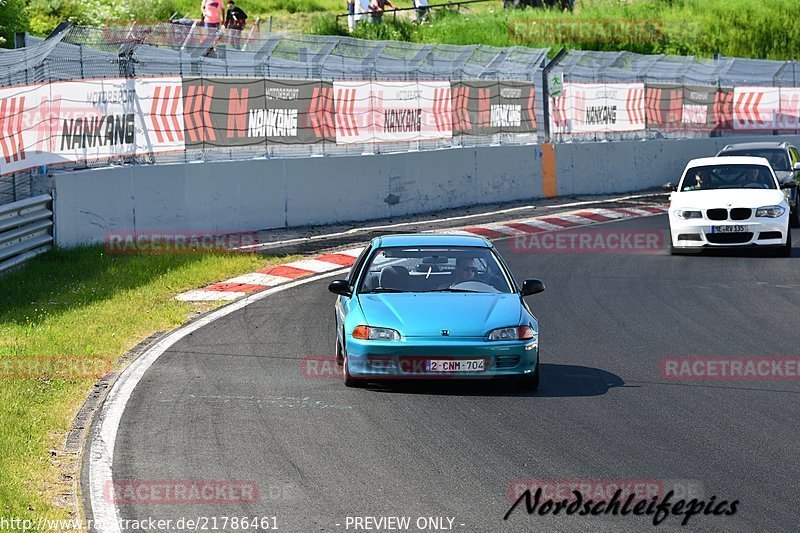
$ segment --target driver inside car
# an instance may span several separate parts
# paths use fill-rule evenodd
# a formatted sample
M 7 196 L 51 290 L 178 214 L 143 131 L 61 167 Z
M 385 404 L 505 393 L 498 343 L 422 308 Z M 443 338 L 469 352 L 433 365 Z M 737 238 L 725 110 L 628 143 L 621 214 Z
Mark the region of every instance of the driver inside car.
M 478 271 L 477 262 L 474 258 L 464 257 L 460 257 L 456 259 L 455 270 L 456 280 L 454 284 L 463 282 L 476 280 L 477 273 Z
M 768 188 L 767 182 L 761 174 L 757 168 L 752 168 L 747 171 L 744 182 L 744 187 L 753 186 L 758 186 L 762 188 Z
M 459 284 L 469 282 L 474 282 L 490 286 L 496 289 L 503 284 L 503 280 L 490 272 L 488 270 L 479 275 L 480 270 L 479 265 L 479 259 L 471 257 L 458 257 L 456 260 L 454 273 L 455 277 L 454 281 L 438 288 L 440 289 L 457 288 Z M 475 290 L 469 288 L 464 290 Z

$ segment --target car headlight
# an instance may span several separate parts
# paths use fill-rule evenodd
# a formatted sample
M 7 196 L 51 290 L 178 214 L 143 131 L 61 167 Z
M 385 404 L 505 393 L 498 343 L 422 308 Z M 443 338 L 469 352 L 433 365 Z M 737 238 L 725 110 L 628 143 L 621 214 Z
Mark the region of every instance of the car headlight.
M 372 327 L 364 325 L 360 325 L 355 327 L 352 333 L 353 338 L 364 340 L 372 340 L 397 341 L 401 340 L 400 333 L 394 329 L 377 327 Z
M 772 206 L 766 206 L 758 208 L 755 215 L 757 217 L 778 218 L 784 214 L 785 210 L 782 206 L 774 205 Z
M 677 218 L 686 220 L 689 219 L 698 219 L 702 218 L 701 211 L 693 209 L 678 209 L 673 212 Z
M 535 331 L 529 326 L 514 326 L 510 327 L 505 327 L 496 329 L 491 331 L 488 336 L 488 341 L 499 341 L 522 340 L 529 340 L 535 338 Z

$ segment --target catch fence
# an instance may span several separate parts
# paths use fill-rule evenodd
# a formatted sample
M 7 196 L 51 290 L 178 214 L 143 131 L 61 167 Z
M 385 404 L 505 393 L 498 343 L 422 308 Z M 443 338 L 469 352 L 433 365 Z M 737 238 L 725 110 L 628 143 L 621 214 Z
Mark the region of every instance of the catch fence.
M 24 48 L 0 52 L 0 204 L 48 191 L 42 178 L 56 168 L 74 169 L 113 164 L 153 164 L 267 157 L 306 157 L 437 149 L 477 145 L 699 137 L 746 133 L 793 133 L 800 129 L 800 82 L 796 63 L 728 58 L 705 59 L 606 52 L 572 51 L 559 54 L 548 62 L 549 49 L 505 48 L 359 40 L 347 37 L 216 31 L 192 24 L 165 24 L 102 28 L 62 25 L 45 40 L 28 37 Z

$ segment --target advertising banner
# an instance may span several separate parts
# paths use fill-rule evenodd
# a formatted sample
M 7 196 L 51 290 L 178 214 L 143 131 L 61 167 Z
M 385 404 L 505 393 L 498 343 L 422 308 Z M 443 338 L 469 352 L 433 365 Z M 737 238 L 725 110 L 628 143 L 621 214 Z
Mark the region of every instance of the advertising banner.
M 645 99 L 645 104 L 646 126 L 652 129 L 657 129 L 666 131 L 670 131 L 681 128 L 683 96 L 683 87 L 676 84 L 650 84 L 646 84 Z
M 450 81 L 387 81 L 383 82 L 357 81 L 341 81 L 333 84 L 337 144 L 431 140 L 452 138 L 453 128 L 453 119 Z
M 734 92 L 732 88 L 719 88 L 715 94 L 714 111 L 715 130 L 721 131 L 733 129 L 733 104 Z
M 156 78 L 128 79 L 117 78 L 64 82 L 0 89 L 0 173 L 5 174 L 43 165 L 82 162 L 179 150 L 183 149 L 180 90 L 180 78 Z
M 713 129 L 717 124 L 715 114 L 716 99 L 718 90 L 717 86 L 686 85 L 682 90 L 683 98 L 681 112 L 681 122 L 683 129 L 707 131 Z
M 186 148 L 192 149 L 207 146 L 229 147 L 262 146 L 269 144 L 312 144 L 326 140 L 334 141 L 333 97 L 332 84 L 321 81 L 235 78 L 184 78 L 183 89 Z
M 466 81 L 452 83 L 453 134 L 478 135 L 485 135 L 501 133 L 532 133 L 536 131 L 534 84 L 525 82 L 503 81 Z
M 753 130 L 790 129 L 800 129 L 800 88 L 790 87 L 735 87 L 733 93 L 733 129 Z
M 577 134 L 638 131 L 644 130 L 646 118 L 645 109 L 645 88 L 643 83 L 578 83 L 568 82 L 563 85 L 562 93 L 552 99 L 551 128 L 554 133 Z

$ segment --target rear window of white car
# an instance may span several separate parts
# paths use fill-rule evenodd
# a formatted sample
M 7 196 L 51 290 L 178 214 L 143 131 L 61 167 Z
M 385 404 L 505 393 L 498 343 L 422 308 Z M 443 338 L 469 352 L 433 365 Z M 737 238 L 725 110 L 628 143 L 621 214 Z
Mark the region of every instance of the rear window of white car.
M 681 181 L 680 191 L 727 189 L 777 189 L 778 187 L 770 169 L 762 165 L 747 165 L 743 164 L 731 165 L 713 165 L 693 167 L 688 170 Z

